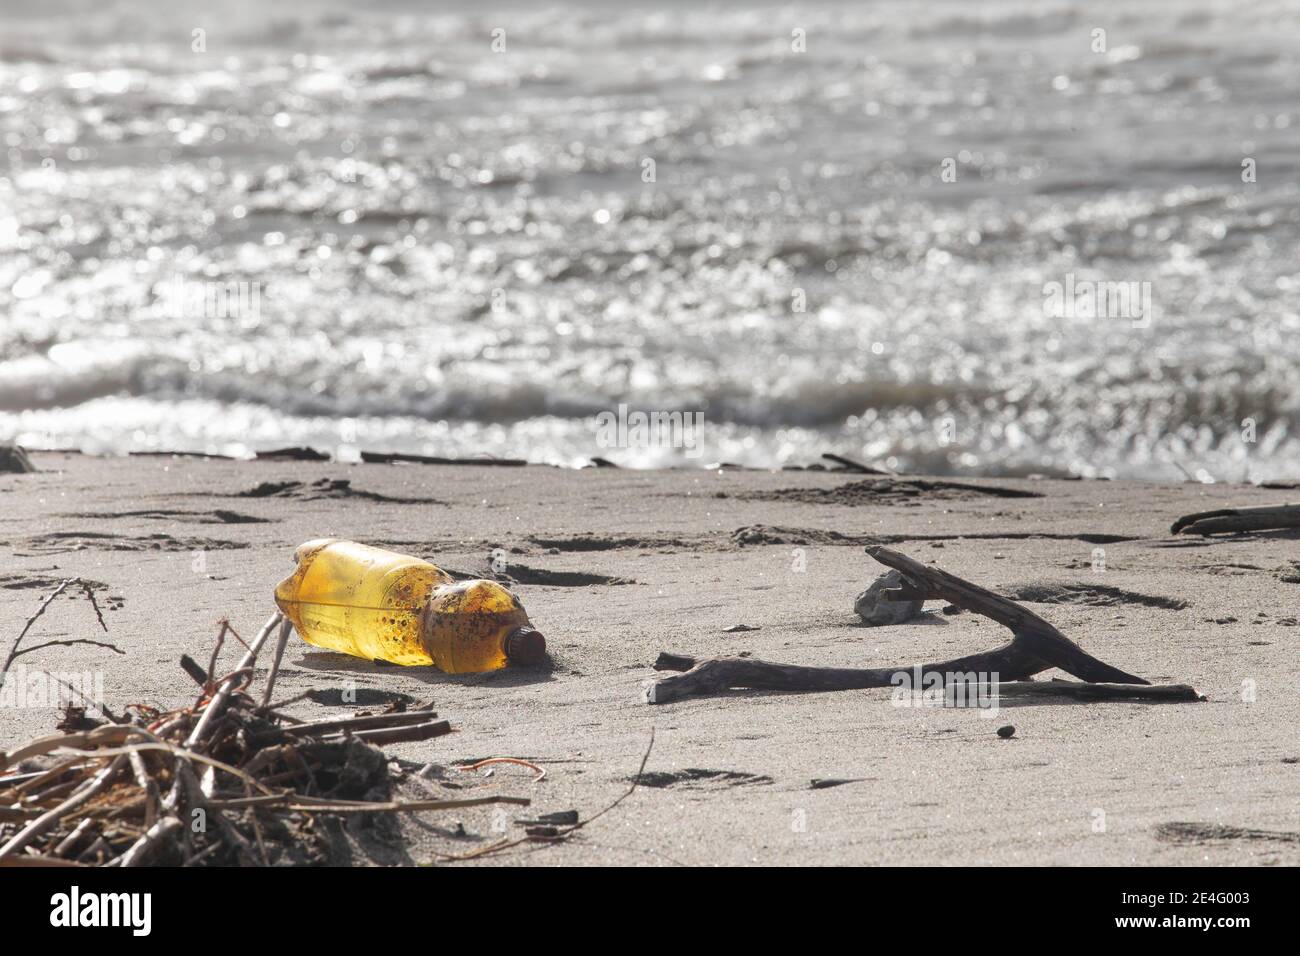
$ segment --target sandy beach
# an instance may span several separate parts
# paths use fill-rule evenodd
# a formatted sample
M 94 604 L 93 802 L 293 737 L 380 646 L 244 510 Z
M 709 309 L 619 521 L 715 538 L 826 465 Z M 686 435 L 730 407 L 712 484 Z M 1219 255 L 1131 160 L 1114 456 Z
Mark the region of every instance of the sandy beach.
M 1300 492 L 1241 485 L 1007 479 L 949 482 L 806 470 L 627 470 L 230 460 L 164 456 L 104 457 L 34 451 L 35 474 L 0 475 L 0 627 L 6 646 L 59 580 L 75 575 L 94 583 L 110 632 L 103 636 L 85 599 L 56 601 L 28 641 L 100 637 L 121 649 L 55 645 L 21 659 L 29 670 L 100 672 L 106 705 L 183 706 L 195 688 L 177 663 L 183 653 L 206 662 L 220 617 L 248 636 L 274 611 L 271 594 L 303 540 L 335 535 L 418 555 L 456 572 L 488 575 L 494 553 L 550 646 L 551 667 L 452 677 L 428 668 L 387 667 L 316 650 L 293 637 L 275 691 L 299 719 L 317 719 L 400 701 L 432 704 L 456 729 L 450 736 L 385 748 L 404 761 L 402 793 L 422 798 L 502 792 L 532 798 L 532 806 L 409 815 L 377 863 L 423 863 L 473 851 L 516 829 L 514 818 L 577 808 L 586 817 L 623 794 L 655 734 L 642 785 L 622 804 L 561 845 L 525 845 L 481 861 L 499 865 L 845 864 L 990 865 L 1294 864 L 1300 861 L 1297 809 L 1300 602 L 1295 531 L 1205 539 L 1170 536 L 1169 523 L 1186 512 L 1294 501 Z M 1207 700 L 1194 704 L 1030 702 L 998 711 L 895 706 L 889 689 L 817 694 L 738 692 L 650 707 L 641 693 L 657 654 L 742 655 L 791 664 L 882 667 L 955 657 L 1004 644 L 1007 631 L 974 613 L 946 614 L 933 602 L 916 621 L 868 629 L 853 614 L 854 597 L 883 571 L 863 550 L 879 543 L 1025 603 L 1093 655 L 1152 682 L 1192 684 Z M 6 707 L 0 720 L 0 748 L 52 731 L 59 714 L 50 707 Z M 452 764 L 492 756 L 519 756 L 546 768 L 542 782 L 521 766 L 457 773 Z

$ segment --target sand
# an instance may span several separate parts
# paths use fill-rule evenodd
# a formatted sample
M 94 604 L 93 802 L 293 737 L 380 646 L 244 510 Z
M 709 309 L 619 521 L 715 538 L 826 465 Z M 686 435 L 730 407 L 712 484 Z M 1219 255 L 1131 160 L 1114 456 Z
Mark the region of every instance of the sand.
M 312 537 L 342 536 L 425 556 L 455 571 L 483 571 L 497 548 L 534 622 L 548 637 L 552 668 L 455 677 L 424 668 L 383 667 L 311 648 L 295 637 L 287 650 L 276 698 L 318 692 L 287 709 L 305 720 L 343 713 L 342 691 L 355 688 L 358 705 L 381 706 L 397 694 L 434 705 L 457 729 L 451 736 L 387 748 L 413 766 L 401 788 L 408 795 L 507 793 L 532 797 L 528 811 L 466 810 L 404 820 L 405 844 L 380 861 L 420 863 L 484 846 L 516 828 L 513 818 L 574 808 L 589 816 L 625 791 L 654 731 L 647 785 L 567 843 L 495 854 L 478 865 L 815 864 L 1272 864 L 1300 862 L 1297 624 L 1300 605 L 1295 531 L 1206 540 L 1170 537 L 1171 520 L 1193 510 L 1286 502 L 1300 493 L 1247 486 L 1004 479 L 963 484 L 1036 494 L 1019 498 L 930 484 L 878 487 L 862 476 L 814 471 L 657 471 L 283 462 L 33 453 L 39 474 L 0 475 L 0 637 L 6 646 L 58 579 L 76 574 L 99 583 L 111 634 L 98 636 L 86 601 L 58 600 L 27 642 L 99 636 L 125 651 L 56 645 L 20 659 L 31 669 L 101 673 L 105 703 L 176 707 L 191 699 L 194 686 L 176 663 L 183 652 L 206 661 L 220 616 L 248 635 L 269 616 L 273 585 L 289 571 L 293 547 Z M 944 615 L 934 603 L 918 621 L 868 629 L 853 614 L 854 597 L 882 571 L 862 550 L 875 541 L 1028 603 L 1093 655 L 1154 682 L 1192 683 L 1209 700 L 1197 704 L 1032 702 L 998 711 L 895 705 L 890 689 L 805 695 L 746 692 L 649 707 L 640 693 L 660 650 L 706 656 L 743 653 L 784 663 L 880 666 L 941 659 L 996 647 L 1008 633 L 972 614 Z M 52 731 L 58 713 L 47 706 L 0 710 L 0 747 Z M 539 784 L 523 768 L 501 767 L 491 776 L 448 769 L 453 762 L 496 755 L 524 756 L 548 770 Z M 852 781 L 813 789 L 813 779 Z

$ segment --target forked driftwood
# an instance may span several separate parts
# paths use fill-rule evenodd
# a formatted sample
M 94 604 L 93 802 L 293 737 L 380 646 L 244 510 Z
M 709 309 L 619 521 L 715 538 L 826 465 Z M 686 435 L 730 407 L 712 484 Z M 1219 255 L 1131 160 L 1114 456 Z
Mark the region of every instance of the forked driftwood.
M 1277 506 L 1264 506 L 1234 509 L 1222 509 L 1185 515 L 1176 520 L 1171 527 L 1171 532 L 1176 535 L 1181 533 L 1207 535 L 1296 528 L 1300 528 L 1300 505 L 1288 504 Z
M 877 688 L 895 686 L 947 686 L 955 682 L 994 684 L 999 695 L 1042 694 L 1087 699 L 1198 700 L 1195 690 L 1185 685 L 1150 686 L 1148 682 L 1090 656 L 1046 621 L 1015 602 L 941 570 L 921 564 L 897 552 L 881 547 L 868 547 L 866 552 L 879 562 L 902 573 L 906 586 L 885 592 L 888 600 L 945 600 L 954 605 L 983 615 L 1011 629 L 1012 641 L 998 649 L 938 663 L 887 668 L 843 668 L 788 665 L 737 657 L 712 658 L 698 662 L 682 655 L 661 654 L 655 669 L 685 671 L 653 682 L 645 691 L 646 702 L 656 704 L 738 688 L 802 692 Z M 1028 682 L 1029 677 L 1056 666 L 1087 683 Z

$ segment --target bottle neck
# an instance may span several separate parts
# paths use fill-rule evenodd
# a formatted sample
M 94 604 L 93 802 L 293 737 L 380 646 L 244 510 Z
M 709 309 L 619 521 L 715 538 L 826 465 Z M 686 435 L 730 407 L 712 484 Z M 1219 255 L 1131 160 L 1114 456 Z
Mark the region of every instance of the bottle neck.
M 530 625 L 524 625 L 514 629 L 506 636 L 503 647 L 509 666 L 538 666 L 546 661 L 546 647 L 544 635 Z

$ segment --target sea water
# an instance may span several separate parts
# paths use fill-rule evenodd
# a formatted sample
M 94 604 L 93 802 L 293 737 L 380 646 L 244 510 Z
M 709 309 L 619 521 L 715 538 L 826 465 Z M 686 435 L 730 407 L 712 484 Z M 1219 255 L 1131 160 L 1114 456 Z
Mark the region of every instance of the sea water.
M 1237 480 L 1300 474 L 1300 3 L 1013 2 L 380 4 L 4 0 L 0 4 L 0 439 L 105 453 L 176 448 L 238 455 L 285 444 L 314 445 L 347 460 L 363 449 L 446 455 L 490 454 L 577 466 L 596 454 L 627 466 L 806 463 L 831 450 L 924 472 L 1072 474 Z M 689 432 L 629 428 L 634 415 L 694 423 Z

